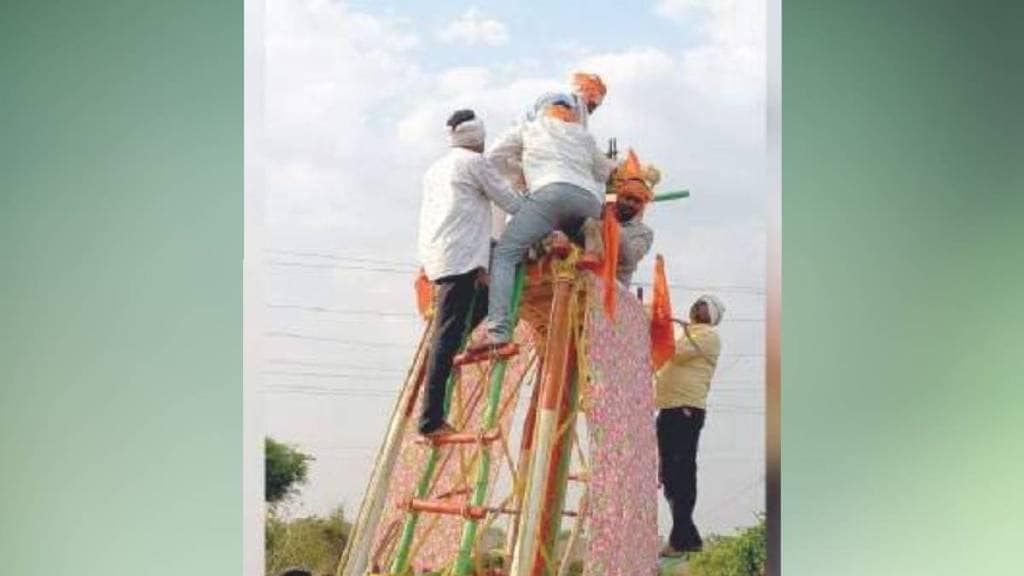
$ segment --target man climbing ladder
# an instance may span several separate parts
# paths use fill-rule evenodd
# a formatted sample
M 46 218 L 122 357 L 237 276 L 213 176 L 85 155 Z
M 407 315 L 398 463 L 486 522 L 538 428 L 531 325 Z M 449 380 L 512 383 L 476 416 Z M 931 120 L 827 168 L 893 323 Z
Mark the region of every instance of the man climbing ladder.
M 424 194 L 420 213 L 419 255 L 427 278 L 433 283 L 436 296 L 436 319 L 427 364 L 427 376 L 419 426 L 420 433 L 430 437 L 453 433 L 454 429 L 444 418 L 443 402 L 453 357 L 460 346 L 467 323 L 470 331 L 482 320 L 487 306 L 487 291 L 485 279 L 490 257 L 490 228 L 492 216 L 492 201 L 509 213 L 516 213 L 523 200 L 494 170 L 482 155 L 485 137 L 484 123 L 471 110 L 458 110 L 447 121 L 450 151 L 427 170 L 424 179 Z
M 478 522 L 488 513 L 484 506 L 487 494 L 491 468 L 491 444 L 500 439 L 499 420 L 498 415 L 508 358 L 481 358 L 472 359 L 477 362 L 484 361 L 489 363 L 489 383 L 487 393 L 487 401 L 479 431 L 436 435 L 430 438 L 429 455 L 418 480 L 414 496 L 408 505 L 390 574 L 401 575 L 409 573 L 410 568 L 409 561 L 420 513 L 451 514 L 464 516 L 462 534 L 454 572 L 455 576 L 467 576 L 473 572 L 473 554 L 477 539 Z M 427 499 L 442 451 L 455 449 L 458 445 L 476 445 L 476 472 L 471 485 L 466 486 L 470 494 L 463 505 Z M 511 312 L 514 321 L 518 316 L 519 305 L 525 281 L 525 272 L 521 266 L 516 275 Z M 444 412 L 450 407 L 455 377 L 449 375 L 446 382 L 444 400 Z M 462 344 L 466 343 L 464 332 Z

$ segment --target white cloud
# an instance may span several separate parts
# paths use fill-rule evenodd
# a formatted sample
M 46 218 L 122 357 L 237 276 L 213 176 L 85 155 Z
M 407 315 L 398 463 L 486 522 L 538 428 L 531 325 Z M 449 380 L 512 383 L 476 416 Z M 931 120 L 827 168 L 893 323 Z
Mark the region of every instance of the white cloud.
M 507 28 L 501 21 L 484 16 L 478 8 L 472 7 L 438 32 L 437 38 L 445 43 L 472 46 L 481 44 L 492 46 L 505 45 L 509 39 Z
M 441 73 L 438 80 L 438 89 L 440 93 L 449 96 L 456 96 L 465 93 L 473 93 L 482 90 L 488 83 L 491 77 L 491 71 L 485 67 L 460 67 L 447 70 Z
M 394 114 L 404 113 L 403 104 L 426 79 L 409 55 L 419 41 L 395 21 L 351 10 L 342 3 L 323 0 L 271 0 L 267 5 L 265 109 L 269 231 L 280 236 L 270 241 L 287 242 L 282 238 L 301 238 L 304 245 L 333 243 L 340 225 L 357 233 L 368 225 L 365 218 L 357 217 L 359 199 L 372 191 L 376 197 L 387 197 L 415 187 L 419 178 L 398 178 L 402 172 L 370 170 L 366 167 L 394 164 L 392 131 L 381 117 L 389 105 L 400 108 Z
M 685 54 L 683 63 L 689 76 L 694 80 L 694 87 L 708 93 L 733 101 L 746 99 L 752 93 L 763 94 L 766 80 L 766 0 L 660 0 L 654 9 L 656 14 L 698 31 L 700 44 Z M 758 100 L 757 105 L 763 107 L 763 102 Z

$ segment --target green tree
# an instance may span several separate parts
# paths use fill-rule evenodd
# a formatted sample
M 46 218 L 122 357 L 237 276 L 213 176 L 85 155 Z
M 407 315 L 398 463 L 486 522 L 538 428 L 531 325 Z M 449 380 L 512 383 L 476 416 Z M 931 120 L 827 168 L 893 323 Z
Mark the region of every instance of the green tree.
M 265 441 L 265 500 L 272 505 L 282 501 L 294 493 L 307 479 L 308 467 L 308 462 L 315 458 L 301 452 L 294 448 L 267 437 Z

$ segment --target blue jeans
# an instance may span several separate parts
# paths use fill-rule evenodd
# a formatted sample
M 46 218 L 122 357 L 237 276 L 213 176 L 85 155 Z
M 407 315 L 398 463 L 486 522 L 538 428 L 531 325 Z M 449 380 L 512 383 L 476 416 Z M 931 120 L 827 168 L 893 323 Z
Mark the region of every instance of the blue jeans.
M 490 337 L 494 342 L 505 342 L 510 341 L 514 327 L 510 322 L 509 311 L 514 284 L 516 267 L 523 259 L 530 246 L 541 240 L 557 229 L 572 235 L 576 234 L 586 218 L 601 218 L 602 204 L 594 194 L 574 185 L 563 183 L 553 183 L 540 188 L 527 197 L 519 210 L 512 218 L 494 250 L 490 276 L 490 294 L 487 324 Z

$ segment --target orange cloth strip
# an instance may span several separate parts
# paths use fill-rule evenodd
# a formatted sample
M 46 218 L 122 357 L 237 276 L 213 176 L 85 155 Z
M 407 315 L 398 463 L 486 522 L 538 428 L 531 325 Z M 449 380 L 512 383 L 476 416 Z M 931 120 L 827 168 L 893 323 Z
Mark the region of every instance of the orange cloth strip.
M 617 280 L 616 275 L 618 260 L 620 228 L 614 209 L 614 204 L 606 202 L 603 220 L 603 233 L 604 255 L 602 274 L 604 285 L 604 293 L 603 298 L 605 313 L 610 318 L 614 318 L 616 310 Z
M 658 370 L 661 366 L 671 358 L 675 350 L 674 336 L 669 288 L 666 276 L 663 256 L 659 253 L 656 257 L 653 283 L 652 312 L 650 329 L 651 341 L 651 359 L 654 370 Z
M 414 287 L 416 295 L 416 300 L 418 312 L 424 319 L 428 318 L 431 308 L 433 293 L 433 285 L 427 278 L 423 269 L 420 268 L 419 273 L 414 283 Z

